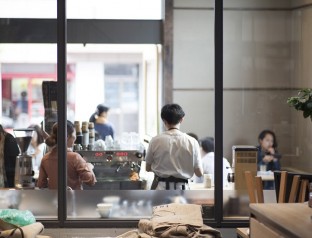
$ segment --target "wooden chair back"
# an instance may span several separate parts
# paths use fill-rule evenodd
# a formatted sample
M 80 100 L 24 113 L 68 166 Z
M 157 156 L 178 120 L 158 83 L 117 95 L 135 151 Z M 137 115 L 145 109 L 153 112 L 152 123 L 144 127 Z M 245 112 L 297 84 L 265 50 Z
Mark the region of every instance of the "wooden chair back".
M 301 179 L 300 175 L 297 175 L 293 176 L 293 177 L 289 198 L 287 202 L 286 199 L 286 191 L 288 175 L 287 171 L 281 171 L 281 175 L 280 186 L 279 190 L 278 203 L 286 203 L 284 202 L 293 203 L 297 202 L 301 203 L 305 201 L 306 193 L 309 182 L 307 179 Z M 300 184 L 300 188 L 299 190 L 299 186 Z
M 288 173 L 285 171 L 281 171 L 281 177 L 279 190 L 279 194 L 277 202 L 280 203 L 284 203 L 286 202 L 291 203 L 300 202 L 304 202 L 306 195 L 306 189 L 309 183 L 309 181 L 304 179 L 305 180 L 300 180 L 300 176 L 296 175 L 293 177 L 291 189 L 288 201 L 284 201 L 286 200 L 286 195 L 287 177 Z M 264 203 L 263 186 L 262 179 L 259 175 L 254 177 L 250 171 L 245 171 L 245 176 L 247 189 L 250 201 L 250 203 Z M 300 191 L 299 189 L 300 186 Z
M 247 189 L 250 201 L 250 203 L 264 203 L 263 186 L 262 179 L 260 176 L 256 176 L 254 177 L 250 171 L 245 171 L 245 176 Z M 256 190 L 256 194 L 255 192 Z

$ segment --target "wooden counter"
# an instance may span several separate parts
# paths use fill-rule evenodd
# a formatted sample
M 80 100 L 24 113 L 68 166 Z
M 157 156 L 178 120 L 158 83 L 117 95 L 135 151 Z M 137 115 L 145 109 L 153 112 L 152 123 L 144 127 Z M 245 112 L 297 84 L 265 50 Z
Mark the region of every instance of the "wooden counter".
M 265 204 L 250 204 L 250 210 L 251 214 L 250 221 L 250 238 L 257 237 L 289 237 L 293 238 L 297 237 L 304 238 L 312 237 L 312 208 L 309 207 L 307 203 L 269 203 Z

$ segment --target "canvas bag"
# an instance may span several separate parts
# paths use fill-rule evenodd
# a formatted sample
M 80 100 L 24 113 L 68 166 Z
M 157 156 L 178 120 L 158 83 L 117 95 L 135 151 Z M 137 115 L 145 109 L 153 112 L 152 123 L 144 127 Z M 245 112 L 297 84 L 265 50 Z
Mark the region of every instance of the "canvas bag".
M 3 238 L 34 238 L 43 231 L 44 227 L 41 222 L 36 222 L 29 225 L 18 227 L 14 225 L 11 226 L 11 229 L 0 230 L 0 236 Z M 9 224 L 4 224 L 6 225 L 2 227 L 9 228 L 10 228 Z M 3 221 L 5 223 L 2 219 L 0 223 L 3 225 Z

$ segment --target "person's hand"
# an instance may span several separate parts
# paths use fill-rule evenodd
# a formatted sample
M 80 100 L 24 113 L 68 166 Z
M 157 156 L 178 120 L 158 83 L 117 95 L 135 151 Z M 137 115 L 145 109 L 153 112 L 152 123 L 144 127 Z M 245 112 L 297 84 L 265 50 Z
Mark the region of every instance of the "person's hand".
M 275 149 L 272 147 L 268 149 L 268 152 L 272 155 L 276 154 L 275 153 Z
M 272 162 L 271 161 L 275 158 L 271 155 L 267 155 L 263 157 L 263 161 L 266 163 Z

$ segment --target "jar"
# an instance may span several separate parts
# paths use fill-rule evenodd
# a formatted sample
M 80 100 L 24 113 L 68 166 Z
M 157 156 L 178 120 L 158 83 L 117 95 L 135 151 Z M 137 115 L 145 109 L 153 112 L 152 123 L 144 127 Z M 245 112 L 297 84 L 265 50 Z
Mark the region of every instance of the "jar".
M 204 187 L 207 188 L 211 188 L 212 184 L 212 174 L 204 174 Z

